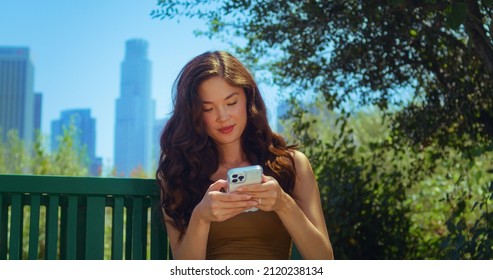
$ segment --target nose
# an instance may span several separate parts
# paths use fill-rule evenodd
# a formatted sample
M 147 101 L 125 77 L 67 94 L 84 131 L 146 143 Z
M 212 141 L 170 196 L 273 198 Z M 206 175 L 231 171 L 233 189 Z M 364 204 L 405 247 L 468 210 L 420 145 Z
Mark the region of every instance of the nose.
M 217 119 L 218 122 L 223 122 L 229 120 L 229 111 L 227 107 L 221 107 L 216 111 L 218 112 Z

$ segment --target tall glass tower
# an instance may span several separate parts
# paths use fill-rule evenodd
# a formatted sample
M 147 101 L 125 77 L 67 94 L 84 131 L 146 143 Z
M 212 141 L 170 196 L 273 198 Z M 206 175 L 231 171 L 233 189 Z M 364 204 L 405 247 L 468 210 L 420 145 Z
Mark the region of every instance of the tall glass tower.
M 34 136 L 35 103 L 33 89 L 33 67 L 29 55 L 29 49 L 21 47 L 0 47 L 0 137 L 5 137 L 9 130 L 16 130 L 20 138 L 30 147 Z
M 128 176 L 133 171 L 140 169 L 148 173 L 152 172 L 153 154 L 152 143 L 154 118 L 155 112 L 155 102 L 151 97 L 151 63 L 147 57 L 148 43 L 141 39 L 131 39 L 126 42 L 125 58 L 121 64 L 121 72 L 120 95 L 116 102 L 115 137 L 114 164 L 118 175 Z

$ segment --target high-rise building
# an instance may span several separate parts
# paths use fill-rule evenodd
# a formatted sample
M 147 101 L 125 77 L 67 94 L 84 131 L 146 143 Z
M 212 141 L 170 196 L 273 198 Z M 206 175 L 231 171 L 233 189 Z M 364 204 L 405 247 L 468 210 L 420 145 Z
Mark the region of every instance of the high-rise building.
M 126 48 L 124 60 L 121 64 L 121 74 L 120 95 L 116 102 L 115 134 L 114 157 L 114 164 L 118 175 L 129 176 L 132 171 L 140 168 L 147 173 L 151 173 L 154 159 L 153 154 L 153 131 L 155 111 L 155 102 L 151 97 L 151 63 L 147 56 L 148 43 L 141 39 L 133 39 L 126 42 Z
M 41 121 L 42 109 L 42 93 L 35 93 L 34 96 L 34 118 L 33 123 L 34 133 L 39 132 L 41 131 L 41 127 L 42 119 Z
M 66 110 L 61 112 L 60 119 L 52 121 L 51 126 L 51 148 L 52 152 L 56 151 L 59 146 L 59 139 L 64 135 L 64 131 L 71 128 L 75 129 L 75 137 L 74 141 L 76 146 L 86 151 L 87 158 L 88 162 L 87 165 L 90 175 L 96 176 L 100 175 L 102 160 L 100 157 L 96 157 L 96 120 L 91 115 L 90 109 L 75 109 L 73 110 Z
M 30 147 L 33 140 L 34 132 L 34 109 L 35 103 L 33 89 L 33 67 L 30 60 L 29 49 L 24 47 L 0 47 L 0 137 L 5 138 L 9 130 L 16 130 L 20 138 L 23 139 L 27 146 Z

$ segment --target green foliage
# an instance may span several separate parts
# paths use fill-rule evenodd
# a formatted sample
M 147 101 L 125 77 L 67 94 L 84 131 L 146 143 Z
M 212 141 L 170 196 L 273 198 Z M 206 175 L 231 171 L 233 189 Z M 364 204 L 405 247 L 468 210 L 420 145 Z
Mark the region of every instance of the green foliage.
M 58 150 L 51 153 L 46 150 L 44 138 L 38 133 L 32 147 L 27 147 L 23 140 L 19 138 L 17 132 L 14 130 L 8 132 L 7 140 L 4 142 L 0 141 L 0 173 L 13 174 L 63 175 L 72 176 L 84 176 L 88 175 L 86 150 L 75 143 L 76 128 L 73 125 L 65 130 L 59 140 Z
M 52 174 L 68 175 L 73 176 L 83 176 L 88 175 L 88 171 L 87 167 L 89 161 L 85 147 L 81 147 L 79 143 L 76 142 L 77 129 L 72 125 L 69 127 L 64 129 L 63 133 L 60 139 L 58 139 L 59 143 L 58 149 L 52 156 L 53 165 L 52 168 Z
M 167 0 L 157 2 L 160 8 L 151 14 L 157 18 L 196 17 L 207 21 L 208 29 L 197 34 L 219 37 L 230 42 L 232 37 L 239 38 L 240 45 L 232 45 L 237 53 L 255 72 L 264 71 L 268 81 L 283 89 L 291 92 L 293 108 L 285 124 L 291 140 L 302 143 L 304 152 L 310 157 L 320 185 L 323 204 L 336 258 L 361 259 L 425 258 L 438 259 L 493 259 L 491 230 L 492 175 L 485 170 L 492 170 L 493 154 L 493 14 L 492 1 L 453 1 L 443 0 L 421 1 L 400 0 L 384 1 L 215 1 L 212 6 L 201 0 Z M 319 96 L 314 107 L 298 107 L 300 92 Z M 372 105 L 380 110 L 363 112 L 364 105 Z M 347 110 L 361 107 L 348 114 Z
M 446 223 L 449 234 L 444 237 L 440 245 L 441 251 L 440 256 L 445 258 L 458 259 L 493 259 L 493 214 L 491 209 L 493 190 L 493 180 L 485 189 L 485 196 L 481 197 L 479 201 L 476 201 L 472 207 L 469 205 L 472 201 L 468 199 L 472 194 L 468 191 L 461 191 L 455 201 L 450 199 L 447 201 L 452 204 L 451 213 Z M 471 215 L 475 219 L 470 219 Z
M 260 69 L 267 70 L 276 85 L 288 90 L 323 94 L 328 108 L 343 109 L 349 100 L 378 106 L 382 110 L 393 110 L 393 104 L 404 108 L 393 120 L 394 141 L 402 140 L 403 144 L 453 146 L 459 149 L 473 149 L 479 145 L 491 146 L 493 137 L 493 46 L 492 20 L 493 12 L 491 1 L 451 1 L 447 0 L 419 1 L 404 0 L 400 1 L 251 1 L 233 0 L 206 5 L 207 1 L 195 0 L 168 0 L 159 2 L 160 9 L 153 11 L 152 16 L 163 19 L 170 19 L 182 17 L 196 17 L 204 20 L 209 29 L 201 34 L 219 37 L 231 42 L 231 37 L 239 38 L 235 51 L 256 70 Z
M 302 107 L 293 99 L 291 112 L 284 122 L 291 133 L 286 135 L 288 139 L 301 143 L 304 151 L 311 159 L 319 184 L 327 223 L 337 259 L 492 259 L 491 224 L 491 207 L 493 192 L 492 186 L 493 176 L 487 170 L 493 171 L 493 152 L 483 151 L 480 156 L 470 157 L 465 153 L 452 149 L 446 151 L 447 157 L 437 157 L 438 144 L 420 150 L 402 147 L 394 149 L 388 119 L 377 109 L 362 111 L 352 117 L 332 112 L 320 117 L 323 111 L 319 101 Z
M 493 181 L 493 176 L 485 171 L 491 167 L 493 154 L 489 151 L 485 151 L 481 157 L 470 159 L 462 151 L 450 150 L 446 158 L 433 160 L 437 170 L 420 181 L 409 191 L 409 202 L 412 207 L 412 213 L 410 217 L 413 223 L 412 233 L 419 238 L 416 254 L 416 258 L 455 259 L 493 259 L 492 251 L 491 232 L 492 228 L 491 219 L 491 211 L 488 207 L 492 202 L 493 189 L 488 187 Z
M 411 207 L 411 213 L 410 218 L 413 224 L 411 231 L 420 241 L 416 249 L 416 258 L 457 259 L 488 259 L 492 258 L 491 228 L 491 212 L 488 208 L 492 201 L 493 190 L 490 185 L 493 181 L 493 176 L 486 171 L 492 168 L 492 160 L 493 154 L 489 151 L 485 151 L 482 156 L 472 159 L 465 156 L 463 152 L 449 149 L 447 157 L 433 160 L 429 157 L 426 161 L 433 161 L 436 167 L 433 173 L 428 175 L 416 183 L 408 192 L 408 200 Z
M 412 237 L 409 231 L 412 223 L 406 218 L 410 208 L 404 203 L 406 199 L 406 181 L 402 179 L 407 175 L 390 160 L 392 153 L 385 149 L 385 134 L 376 135 L 371 143 L 367 143 L 366 134 L 371 134 L 372 127 L 366 127 L 362 130 L 354 131 L 361 128 L 362 123 L 367 124 L 371 122 L 370 114 L 361 114 L 359 118 L 353 120 L 342 114 L 330 113 L 328 118 L 318 121 L 312 118 L 312 114 L 317 115 L 317 103 L 301 108 L 295 104 L 287 123 L 291 123 L 293 133 L 286 137 L 303 144 L 303 150 L 312 161 L 319 184 L 326 220 L 334 247 L 335 256 L 339 259 L 396 259 L 409 258 L 409 248 L 412 244 Z M 377 131 L 382 130 L 382 126 L 374 123 L 373 126 Z
M 30 158 L 27 152 L 27 148 L 23 142 L 19 137 L 17 131 L 12 130 L 7 132 L 7 138 L 5 142 L 0 141 L 0 173 L 8 173 L 19 174 L 24 172 L 29 169 L 29 162 L 28 164 Z

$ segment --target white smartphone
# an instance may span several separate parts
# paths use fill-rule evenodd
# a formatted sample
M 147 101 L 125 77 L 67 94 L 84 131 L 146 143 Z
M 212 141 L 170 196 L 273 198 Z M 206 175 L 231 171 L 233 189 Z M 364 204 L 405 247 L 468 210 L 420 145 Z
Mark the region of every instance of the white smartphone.
M 240 186 L 252 184 L 261 183 L 262 176 L 263 170 L 261 166 L 257 165 L 252 165 L 254 166 L 249 166 L 230 169 L 227 174 L 228 182 L 228 191 L 231 192 L 235 191 Z
M 252 165 L 254 166 L 249 166 L 230 169 L 227 173 L 228 185 L 228 192 L 234 192 L 238 187 L 251 184 L 261 183 L 263 170 L 260 165 Z M 259 208 L 252 207 L 244 212 L 250 212 L 257 211 Z

